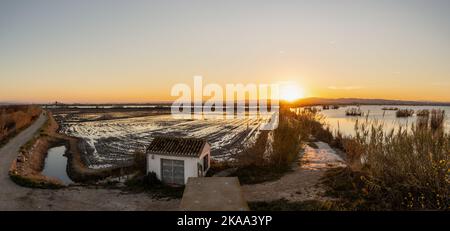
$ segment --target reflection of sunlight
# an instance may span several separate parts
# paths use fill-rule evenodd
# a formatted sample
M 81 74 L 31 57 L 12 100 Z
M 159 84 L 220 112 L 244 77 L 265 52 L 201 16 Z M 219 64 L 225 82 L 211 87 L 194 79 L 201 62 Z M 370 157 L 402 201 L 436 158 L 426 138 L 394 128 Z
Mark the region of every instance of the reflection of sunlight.
M 297 85 L 293 84 L 281 84 L 280 87 L 280 99 L 289 101 L 293 101 L 304 97 L 304 92 L 302 88 Z
M 379 106 L 374 106 L 364 105 L 360 107 L 362 112 L 366 112 L 369 116 L 367 117 L 368 129 L 372 125 L 381 125 L 385 133 L 388 133 L 392 131 L 397 132 L 400 128 L 410 130 L 415 122 L 416 122 L 416 118 L 412 117 L 406 118 L 397 118 L 395 111 L 386 111 L 381 109 L 387 105 Z M 325 122 L 330 126 L 330 130 L 334 132 L 338 131 L 347 136 L 355 136 L 355 124 L 357 120 L 360 125 L 366 123 L 366 117 L 348 117 L 345 115 L 346 107 L 340 107 L 339 109 L 333 110 L 322 110 L 320 113 L 325 116 Z M 446 110 L 446 113 L 450 113 L 450 108 L 446 107 L 430 106 L 430 109 L 439 109 Z M 407 108 L 417 111 L 423 109 L 423 107 L 417 106 L 408 106 Z M 447 122 L 446 131 L 450 133 L 450 123 Z M 390 104 L 389 107 L 393 107 Z M 397 106 L 400 108 L 403 106 Z

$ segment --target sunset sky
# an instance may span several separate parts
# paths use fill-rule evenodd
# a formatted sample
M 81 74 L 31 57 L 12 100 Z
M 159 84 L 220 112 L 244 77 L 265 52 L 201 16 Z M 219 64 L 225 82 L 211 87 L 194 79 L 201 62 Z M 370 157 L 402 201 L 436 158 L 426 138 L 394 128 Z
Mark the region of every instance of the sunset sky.
M 417 100 L 450 101 L 450 0 L 399 1 L 388 0 L 366 1 L 362 0 L 346 1 L 271 1 L 215 0 L 195 1 L 188 0 L 140 1 L 86 0 L 74 1 L 26 1 L 0 0 L 0 102 L 47 102 L 54 101 L 87 103 L 108 102 L 147 102 L 173 99 L 170 95 L 171 87 L 177 83 L 192 84 L 193 75 L 202 75 L 206 83 L 270 83 L 287 82 L 300 86 L 307 97 L 349 97 Z

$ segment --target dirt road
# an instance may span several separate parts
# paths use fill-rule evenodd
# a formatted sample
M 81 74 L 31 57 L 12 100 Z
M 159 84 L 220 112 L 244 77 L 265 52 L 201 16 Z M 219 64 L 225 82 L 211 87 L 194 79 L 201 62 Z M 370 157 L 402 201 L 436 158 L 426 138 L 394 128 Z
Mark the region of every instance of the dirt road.
M 33 137 L 33 136 L 45 122 L 47 118 L 43 113 L 32 125 L 12 139 L 4 147 L 0 149 L 0 210 L 174 210 L 178 209 L 180 200 L 160 200 L 152 199 L 148 194 L 142 193 L 127 194 L 120 190 L 89 187 L 70 187 L 56 190 L 44 189 L 32 189 L 19 186 L 10 180 L 8 173 L 9 168 L 12 162 L 17 156 L 20 147 Z
M 345 166 L 344 162 L 327 143 L 320 142 L 316 142 L 317 148 L 314 148 L 307 146 L 304 153 L 300 158 L 299 162 L 293 168 L 293 172 L 288 173 L 278 180 L 272 182 L 268 182 L 252 185 L 244 185 L 243 187 L 244 195 L 248 201 L 271 201 L 281 199 L 285 199 L 293 202 L 298 201 L 332 199 L 323 197 L 324 189 L 320 183 L 320 179 L 328 169 L 334 167 Z

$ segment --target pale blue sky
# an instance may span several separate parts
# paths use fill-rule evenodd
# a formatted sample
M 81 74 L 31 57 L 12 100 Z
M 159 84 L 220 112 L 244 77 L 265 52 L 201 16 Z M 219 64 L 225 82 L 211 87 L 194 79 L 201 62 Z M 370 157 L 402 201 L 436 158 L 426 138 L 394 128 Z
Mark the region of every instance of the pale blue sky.
M 407 99 L 450 101 L 450 1 L 443 0 L 367 1 L 362 0 L 308 1 L 212 1 L 115 1 L 97 0 L 65 1 L 61 0 L 43 1 L 0 0 L 0 101 L 46 102 L 56 100 L 70 102 L 143 102 L 170 98 L 170 87 L 177 82 L 192 83 L 192 75 L 203 75 L 206 81 L 222 84 L 229 83 L 268 83 L 280 81 L 292 81 L 302 86 L 308 96 Z

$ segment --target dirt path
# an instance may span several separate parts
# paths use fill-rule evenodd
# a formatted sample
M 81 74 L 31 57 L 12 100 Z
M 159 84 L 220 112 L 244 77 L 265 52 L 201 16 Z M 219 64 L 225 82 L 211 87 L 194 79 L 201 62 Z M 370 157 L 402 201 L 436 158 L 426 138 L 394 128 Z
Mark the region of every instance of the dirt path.
M 330 199 L 323 197 L 324 189 L 320 183 L 320 179 L 329 168 L 341 166 L 345 166 L 344 162 L 327 143 L 320 142 L 316 142 L 317 149 L 307 146 L 304 153 L 300 158 L 299 162 L 294 165 L 294 171 L 287 174 L 280 179 L 276 181 L 252 185 L 244 185 L 243 187 L 244 195 L 248 201 L 271 201 L 281 199 L 285 199 L 292 202 L 310 200 L 321 200 Z
M 118 190 L 89 187 L 70 187 L 58 190 L 32 189 L 19 186 L 12 182 L 9 177 L 8 171 L 12 162 L 17 156 L 20 147 L 33 137 L 33 136 L 45 122 L 47 118 L 43 113 L 35 122 L 35 123 L 10 140 L 4 147 L 0 149 L 0 210 L 174 210 L 178 209 L 180 200 L 160 200 L 152 199 L 149 195 L 144 193 L 134 194 L 128 194 Z

